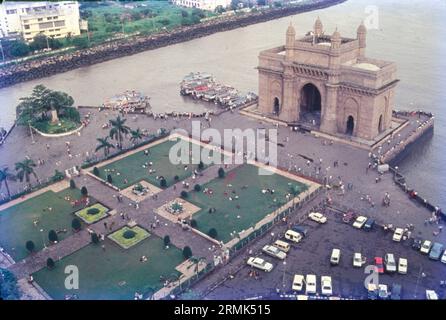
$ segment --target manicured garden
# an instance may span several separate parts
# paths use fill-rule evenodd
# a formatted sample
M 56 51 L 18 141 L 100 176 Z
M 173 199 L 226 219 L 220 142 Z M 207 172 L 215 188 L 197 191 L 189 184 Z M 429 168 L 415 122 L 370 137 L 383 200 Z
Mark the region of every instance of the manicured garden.
M 73 213 L 81 208 L 81 205 L 73 207 L 71 201 L 76 200 L 81 198 L 81 192 L 77 189 L 66 189 L 57 193 L 50 191 L 41 194 L 6 209 L 0 212 L 0 246 L 4 248 L 16 261 L 25 258 L 29 253 L 25 246 L 27 241 L 32 241 L 34 245 L 34 251 L 40 250 L 49 243 L 49 231 L 54 230 L 57 234 L 59 240 L 66 238 L 72 234 L 72 229 L 71 224 L 74 217 Z M 90 203 L 94 203 L 94 199 L 90 198 Z
M 75 213 L 75 215 L 82 219 L 85 223 L 91 224 L 96 222 L 106 217 L 109 210 L 108 208 L 99 203 L 97 203 L 93 205 L 80 210 Z
M 286 203 L 291 199 L 307 189 L 306 185 L 278 174 L 268 175 L 258 175 L 258 167 L 246 164 L 226 173 L 224 178 L 217 178 L 202 186 L 200 191 L 189 192 L 188 200 L 203 209 L 193 215 L 197 229 L 218 239 L 225 243 L 233 239 L 234 234 L 252 227 L 267 215 Z
M 150 236 L 150 233 L 138 226 L 131 227 L 126 226 L 122 228 L 109 235 L 108 237 L 119 245 L 125 249 L 127 249 L 135 245 Z
M 74 130 L 80 127 L 80 123 L 72 120 L 64 118 L 60 118 L 58 122 L 54 123 L 49 120 L 45 120 L 37 122 L 35 122 L 33 126 L 38 130 L 41 132 L 49 134 L 56 134 L 69 132 Z
M 79 299 L 93 299 L 98 300 L 107 299 L 132 300 L 136 291 L 140 294 L 151 294 L 161 288 L 166 279 L 175 281 L 180 274 L 175 268 L 184 260 L 182 253 L 179 249 L 171 245 L 169 249 L 165 249 L 163 240 L 153 235 L 138 244 L 125 250 L 108 239 L 101 243 L 105 245 L 105 250 L 96 244 L 91 244 L 56 262 L 53 269 L 44 268 L 33 274 L 35 280 L 53 299 L 64 299 L 66 295 L 76 294 Z M 74 265 L 78 267 L 79 273 L 79 290 L 66 290 L 64 284 L 67 275 L 64 271 L 67 265 Z M 147 262 L 140 261 L 143 256 L 147 257 Z
M 148 148 L 149 152 L 147 155 L 143 150 L 111 163 L 99 168 L 99 177 L 109 182 L 108 175 L 110 175 L 112 184 L 121 189 L 123 189 L 144 180 L 158 187 L 163 187 L 160 177 L 165 179 L 165 187 L 168 187 L 177 182 L 185 179 L 191 176 L 195 169 L 200 169 L 198 164 L 185 165 L 183 164 L 172 164 L 169 158 L 169 150 L 178 142 L 174 141 L 166 141 Z M 204 164 L 203 169 L 207 166 Z M 212 150 L 210 154 L 212 157 Z

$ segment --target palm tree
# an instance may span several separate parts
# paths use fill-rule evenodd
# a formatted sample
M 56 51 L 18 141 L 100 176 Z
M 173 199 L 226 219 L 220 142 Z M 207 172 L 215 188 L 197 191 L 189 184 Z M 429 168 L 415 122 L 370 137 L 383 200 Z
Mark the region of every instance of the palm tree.
M 202 257 L 198 257 L 192 256 L 190 259 L 191 262 L 195 264 L 195 274 L 198 274 L 198 271 L 200 262 L 204 261 L 205 263 L 206 259 L 207 258 Z
M 118 145 L 119 149 L 122 149 L 122 145 L 123 135 L 125 135 L 129 133 L 130 129 L 129 127 L 125 125 L 126 119 L 121 119 L 120 115 L 117 118 L 113 120 L 109 120 L 110 123 L 112 127 L 110 131 L 109 135 L 112 139 L 116 139 L 118 141 Z
M 0 189 L 2 186 L 4 181 L 4 183 L 6 190 L 7 190 L 8 198 L 11 198 L 10 190 L 8 184 L 8 180 L 13 181 L 17 180 L 16 179 L 15 175 L 9 172 L 9 168 L 7 167 L 2 168 L 4 169 L 0 169 Z
M 28 158 L 20 162 L 15 163 L 15 170 L 17 171 L 17 175 L 16 176 L 20 181 L 21 183 L 25 178 L 25 180 L 28 184 L 30 181 L 30 175 L 34 176 L 38 183 L 40 181 L 39 180 L 35 172 L 34 171 L 34 167 L 36 167 L 36 165 L 32 159 Z
M 131 135 L 130 140 L 135 144 L 137 144 L 139 140 L 141 140 L 143 138 L 143 134 L 139 127 L 135 130 L 131 130 L 130 133 Z
M 95 150 L 96 152 L 102 149 L 104 150 L 104 156 L 107 157 L 109 153 L 110 149 L 116 147 L 108 141 L 109 136 L 107 136 L 103 138 L 97 138 L 97 140 L 99 143 L 96 148 Z

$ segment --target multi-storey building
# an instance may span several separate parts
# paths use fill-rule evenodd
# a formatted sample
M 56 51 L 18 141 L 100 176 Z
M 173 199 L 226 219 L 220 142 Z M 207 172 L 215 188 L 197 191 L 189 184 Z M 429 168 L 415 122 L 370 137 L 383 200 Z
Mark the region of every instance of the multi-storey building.
M 224 8 L 228 7 L 231 3 L 231 0 L 172 0 L 172 3 L 178 6 L 188 7 L 193 8 L 197 8 L 202 10 L 213 11 L 219 6 L 221 6 Z
M 25 41 L 30 42 L 38 34 L 43 34 L 49 37 L 53 37 L 57 38 L 64 37 L 69 35 L 74 36 L 80 35 L 80 26 L 79 3 L 76 1 L 64 1 L 60 2 L 6 2 L 0 5 L 0 37 L 13 37 L 22 36 Z

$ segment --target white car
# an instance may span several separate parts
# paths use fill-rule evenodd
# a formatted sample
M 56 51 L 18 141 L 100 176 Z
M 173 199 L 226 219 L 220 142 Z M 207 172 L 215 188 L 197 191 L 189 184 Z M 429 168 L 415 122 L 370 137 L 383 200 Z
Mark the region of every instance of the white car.
M 432 246 L 432 242 L 428 240 L 425 240 L 422 245 L 420 249 L 420 252 L 425 254 L 429 254 L 430 249 L 431 251 Z
M 429 300 L 438 300 L 438 294 L 433 290 L 426 290 L 426 299 Z
M 378 297 L 381 299 L 387 299 L 389 297 L 389 293 L 387 285 L 383 284 L 379 284 L 378 287 Z
M 311 212 L 308 216 L 310 219 L 321 224 L 323 224 L 327 222 L 327 217 L 320 213 L 316 212 Z
M 303 290 L 304 280 L 304 276 L 302 275 L 294 275 L 292 287 L 292 290 L 299 292 Z
M 441 262 L 446 264 L 446 249 L 443 253 L 443 254 L 440 261 L 441 261 Z
M 286 258 L 287 254 L 276 247 L 272 245 L 265 245 L 262 249 L 263 252 L 273 257 L 283 260 Z
M 305 284 L 306 282 L 306 294 L 316 294 L 317 291 L 316 276 L 317 275 L 313 275 L 309 274 L 311 275 L 306 275 Z
M 273 264 L 270 263 L 261 258 L 257 257 L 250 257 L 247 262 L 247 264 L 251 266 L 259 269 L 263 271 L 268 272 L 272 271 L 273 267 Z
M 396 242 L 400 242 L 403 236 L 404 232 L 405 231 L 401 228 L 396 228 L 394 232 L 392 240 Z
M 367 220 L 367 217 L 363 216 L 361 216 L 357 217 L 357 218 L 353 224 L 353 228 L 354 227 L 358 229 L 361 229 L 363 227 Z
M 365 262 L 365 259 L 363 258 L 361 253 L 354 253 L 353 260 L 353 266 L 356 267 L 362 267 Z
M 403 258 L 399 258 L 398 263 L 398 273 L 403 274 L 407 274 L 408 264 L 407 259 Z
M 332 294 L 332 278 L 329 276 L 322 276 L 321 279 L 321 287 L 322 295 L 329 296 L 333 295 Z

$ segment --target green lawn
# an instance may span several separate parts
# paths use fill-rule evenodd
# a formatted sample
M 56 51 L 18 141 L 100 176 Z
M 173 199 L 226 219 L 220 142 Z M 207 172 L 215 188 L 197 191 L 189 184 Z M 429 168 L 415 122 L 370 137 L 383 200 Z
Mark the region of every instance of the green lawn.
M 119 245 L 125 249 L 127 249 L 135 245 L 150 236 L 150 233 L 138 226 L 131 228 L 127 226 L 126 226 L 122 228 L 109 235 L 108 237 Z M 130 238 L 125 238 L 125 233 L 129 231 L 133 231 L 134 232 L 134 236 Z
M 144 151 L 138 152 L 99 168 L 100 176 L 102 179 L 106 180 L 108 174 L 111 174 L 113 181 L 112 183 L 119 188 L 123 189 L 140 181 L 144 180 L 160 188 L 160 181 L 155 178 L 162 175 L 166 180 L 168 187 L 175 183 L 174 177 L 178 176 L 180 181 L 185 179 L 192 175 L 193 171 L 197 169 L 198 165 L 188 165 L 186 170 L 183 164 L 174 165 L 169 159 L 169 152 L 172 146 L 176 144 L 176 141 L 166 141 L 150 148 L 150 154 L 145 156 Z M 156 170 L 156 172 L 149 174 L 149 168 Z M 151 166 L 142 167 L 150 162 L 154 164 Z
M 97 203 L 93 205 L 78 211 L 75 214 L 85 222 L 85 223 L 92 224 L 102 219 L 107 216 L 107 212 L 110 210 L 108 208 L 99 203 Z M 89 213 L 87 212 L 91 209 L 96 209 L 99 211 L 98 212 L 94 214 Z
M 33 274 L 34 279 L 53 299 L 63 299 L 66 294 L 76 294 L 81 299 L 90 300 L 117 299 L 122 300 L 134 299 L 134 292 L 147 293 L 151 288 L 156 291 L 162 287 L 164 281 L 160 281 L 160 276 L 171 279 L 180 274 L 174 268 L 183 261 L 182 252 L 173 246 L 166 250 L 161 239 L 153 235 L 138 244 L 126 250 L 120 247 L 107 238 L 105 242 L 105 251 L 99 245 L 91 244 L 57 262 L 55 268 L 51 270 L 44 268 Z M 67 265 L 74 265 L 78 267 L 79 273 L 79 290 L 67 290 L 63 285 L 66 277 L 64 270 Z M 145 262 L 140 262 L 140 258 L 144 255 L 149 259 Z
M 62 230 L 66 229 L 67 233 L 63 232 L 58 234 L 60 240 L 72 234 L 71 222 L 74 217 L 73 213 L 79 209 L 79 207 L 73 208 L 69 201 L 63 198 L 68 197 L 78 200 L 81 196 L 79 189 L 67 189 L 57 193 L 49 191 L 20 203 L 0 212 L 0 244 L 16 261 L 25 258 L 28 254 L 25 245 L 28 240 L 33 240 L 37 251 L 43 249 L 43 241 L 48 244 L 48 234 L 49 230 Z M 34 225 L 34 221 L 39 221 L 37 225 Z M 42 228 L 43 232 L 39 232 Z
M 231 232 L 235 231 L 238 232 L 245 230 L 253 226 L 268 214 L 287 202 L 286 196 L 292 187 L 297 187 L 301 193 L 308 187 L 296 181 L 287 178 L 278 174 L 268 175 L 258 175 L 258 167 L 245 164 L 227 173 L 224 179 L 217 178 L 204 185 L 203 189 L 208 188 L 214 191 L 212 195 L 201 192 L 190 192 L 190 196 L 188 200 L 203 209 L 192 216 L 197 222 L 197 229 L 207 234 L 211 228 L 215 228 L 218 234 L 217 239 L 225 243 L 232 239 Z M 268 189 L 274 189 L 274 193 L 262 193 L 262 189 Z M 209 208 L 215 208 L 217 212 L 209 213 Z M 235 199 L 237 195 L 239 199 Z M 229 200 L 230 196 L 233 200 Z

